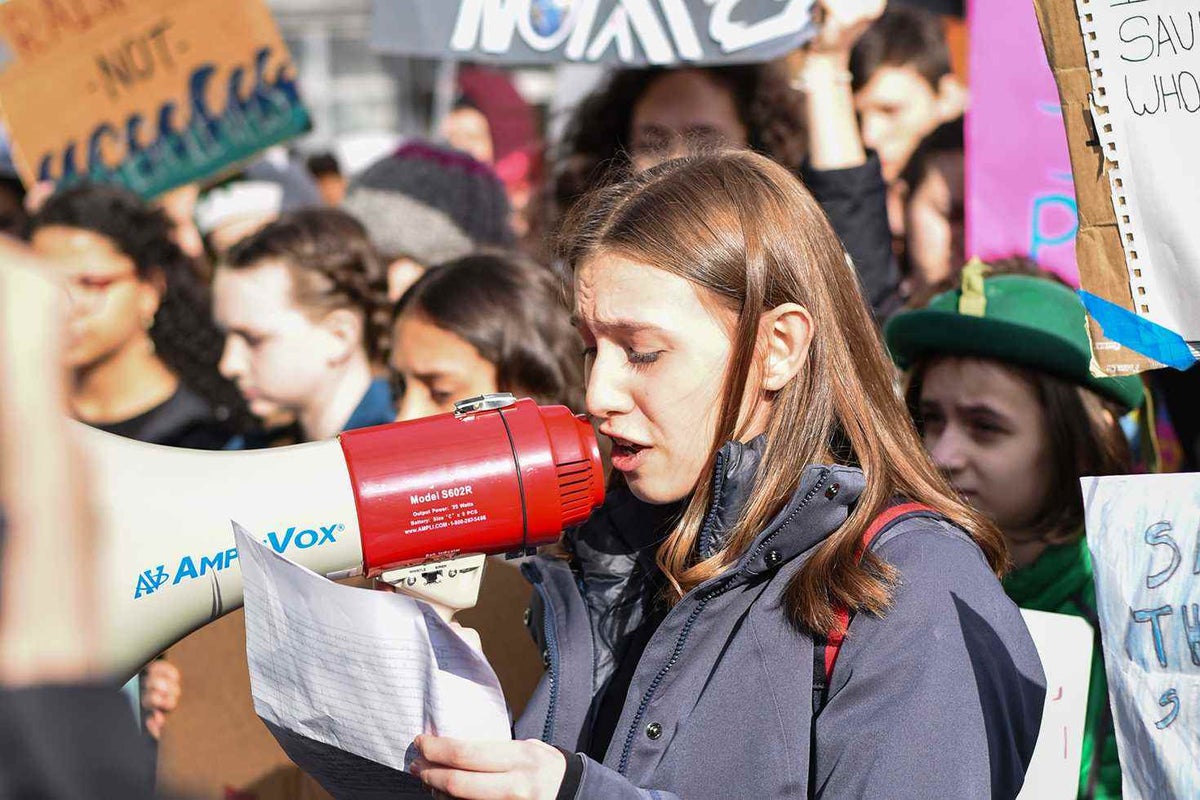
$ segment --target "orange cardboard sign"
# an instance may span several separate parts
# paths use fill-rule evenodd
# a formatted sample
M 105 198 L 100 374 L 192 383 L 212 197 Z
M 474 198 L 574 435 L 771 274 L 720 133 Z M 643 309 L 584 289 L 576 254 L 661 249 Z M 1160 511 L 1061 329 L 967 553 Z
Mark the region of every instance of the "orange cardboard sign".
M 44 180 L 66 185 L 85 180 L 120 183 L 147 197 L 210 175 L 310 128 L 309 114 L 300 100 L 289 54 L 264 0 L 10 0 L 0 5 L 0 39 L 9 59 L 0 66 L 0 108 L 11 137 L 16 165 L 26 183 Z

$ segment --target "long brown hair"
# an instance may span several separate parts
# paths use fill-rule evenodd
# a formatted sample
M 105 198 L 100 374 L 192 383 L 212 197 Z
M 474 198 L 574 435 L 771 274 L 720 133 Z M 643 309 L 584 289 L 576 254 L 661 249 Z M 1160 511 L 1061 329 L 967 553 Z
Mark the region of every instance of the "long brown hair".
M 794 623 L 810 631 L 828 631 L 837 624 L 835 607 L 881 614 L 888 606 L 896 571 L 872 553 L 857 554 L 865 527 L 897 495 L 932 505 L 975 539 L 995 571 L 1007 566 L 1005 543 L 995 526 L 957 498 L 928 457 L 900 397 L 892 369 L 843 248 L 818 203 L 786 168 L 750 152 L 728 152 L 668 162 L 599 192 L 577 210 L 567 227 L 562 256 L 571 270 L 600 253 L 616 254 L 686 278 L 736 315 L 718 425 L 707 464 L 676 527 L 658 551 L 658 562 L 676 598 L 733 565 L 794 494 L 806 465 L 824 462 L 851 464 L 862 468 L 867 485 L 846 523 L 821 544 L 797 574 L 788 590 L 787 610 Z M 765 435 L 765 449 L 748 502 L 721 551 L 699 562 L 695 541 L 711 501 L 711 476 L 721 444 L 739 437 L 740 414 L 755 356 L 760 318 L 768 310 L 788 302 L 805 306 L 815 321 L 815 332 L 804 369 L 777 394 Z

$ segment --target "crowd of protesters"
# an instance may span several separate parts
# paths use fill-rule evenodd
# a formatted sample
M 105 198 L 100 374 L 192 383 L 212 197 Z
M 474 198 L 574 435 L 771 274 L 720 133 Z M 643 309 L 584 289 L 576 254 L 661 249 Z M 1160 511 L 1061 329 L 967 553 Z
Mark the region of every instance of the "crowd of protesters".
M 65 329 L 40 344 L 70 369 L 62 404 L 75 419 L 127 438 L 179 447 L 232 451 L 327 439 L 347 430 L 446 412 L 464 398 L 503 390 L 591 415 L 612 468 L 607 503 L 556 550 L 527 563 L 539 586 L 529 634 L 549 654 L 544 618 L 567 620 L 509 742 L 473 744 L 422 736 L 412 770 L 430 786 L 452 797 L 1015 797 L 1037 739 L 1046 679 L 1017 607 L 1079 615 L 1098 625 L 1078 478 L 1194 464 L 1191 417 L 1179 415 L 1179 457 L 1165 460 L 1146 396 L 1187 389 L 1092 375 L 1083 308 L 1074 293 L 1027 258 L 968 263 L 963 242 L 963 122 L 968 87 L 954 72 L 943 19 L 923 10 L 855 0 L 825 0 L 815 38 L 795 57 L 769 64 L 617 70 L 576 107 L 561 139 L 543 151 L 502 142 L 497 72 L 470 67 L 438 141 L 410 141 L 353 176 L 331 156 L 267 158 L 214 186 L 186 188 L 152 205 L 119 188 L 85 184 L 26 199 L 18 182 L 0 182 L 8 287 L 39 270 L 68 286 Z M 70 781 L 122 780 L 78 759 L 56 772 L 44 760 L 79 741 L 32 741 L 0 729 L 0 761 L 25 765 L 0 774 L 0 796 L 101 796 Z M 1119 797 L 1121 780 L 1098 635 L 1091 673 L 1079 797 Z M 140 694 L 145 731 L 158 738 L 188 686 L 166 660 L 144 670 Z M 0 717 L 72 712 L 65 696 L 6 691 Z M 485 652 L 520 628 L 521 606 L 479 618 Z M 33 680 L 0 663 L 0 682 L 29 687 Z M 15 507 L 9 456 L 2 507 Z

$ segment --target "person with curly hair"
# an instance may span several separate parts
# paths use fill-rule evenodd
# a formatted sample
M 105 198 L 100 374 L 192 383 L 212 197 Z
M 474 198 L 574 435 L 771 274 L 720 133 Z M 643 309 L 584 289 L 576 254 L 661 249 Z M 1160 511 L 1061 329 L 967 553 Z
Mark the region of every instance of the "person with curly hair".
M 827 213 L 854 264 L 874 313 L 880 320 L 899 308 L 898 277 L 887 219 L 886 190 L 878 157 L 863 147 L 851 92 L 850 53 L 857 39 L 883 11 L 884 0 L 824 0 L 816 6 L 819 31 L 806 48 L 798 78 L 792 81 L 783 62 L 705 67 L 628 69 L 615 72 L 606 84 L 579 104 L 569 123 L 557 155 L 549 215 L 562 219 L 583 195 L 666 160 L 692 152 L 727 148 L 755 150 L 799 174 Z
M 217 325 L 227 334 L 220 366 L 221 373 L 237 384 L 251 410 L 264 419 L 288 412 L 295 416 L 300 440 L 309 441 L 327 439 L 342 431 L 393 421 L 394 411 L 388 381 L 374 379 L 372 366 L 382 353 L 386 324 L 382 319 L 384 271 L 362 225 L 345 211 L 329 208 L 307 208 L 287 213 L 234 246 L 219 264 L 214 277 L 214 308 Z
M 200 449 L 221 449 L 238 428 L 248 427 L 251 419 L 235 388 L 219 375 L 216 368 L 222 345 L 221 335 L 211 323 L 209 297 L 195 278 L 191 262 L 175 243 L 169 218 L 125 189 L 87 184 L 51 195 L 31 221 L 31 245 L 68 285 L 72 301 L 67 361 L 73 374 L 69 403 L 74 417 L 97 428 L 149 443 Z

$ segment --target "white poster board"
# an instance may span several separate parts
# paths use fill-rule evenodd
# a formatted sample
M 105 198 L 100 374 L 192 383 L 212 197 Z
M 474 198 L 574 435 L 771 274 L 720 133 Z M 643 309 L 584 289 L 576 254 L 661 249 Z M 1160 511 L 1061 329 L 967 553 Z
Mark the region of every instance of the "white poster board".
M 1047 680 L 1047 690 L 1039 736 L 1019 800 L 1071 800 L 1077 796 L 1094 636 L 1094 631 L 1087 621 L 1079 617 L 1022 609 L 1022 613 L 1039 654 Z
M 1200 797 L 1200 579 L 1200 473 L 1083 478 L 1087 534 L 1094 564 L 1098 609 L 1105 652 L 1105 662 L 1126 798 Z
M 1200 162 L 1192 156 L 1200 135 L 1200 48 L 1196 48 L 1196 6 L 1176 0 L 1076 0 L 1093 91 L 1092 102 L 1096 134 L 1107 160 L 1114 166 L 1109 173 L 1114 209 L 1124 248 L 1135 311 L 1140 317 L 1176 333 L 1194 346 L 1200 339 L 1200 316 L 1194 312 L 1200 297 L 1200 227 L 1194 223 L 1200 216 Z

